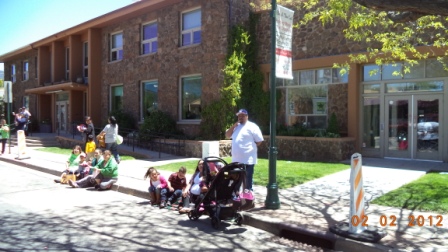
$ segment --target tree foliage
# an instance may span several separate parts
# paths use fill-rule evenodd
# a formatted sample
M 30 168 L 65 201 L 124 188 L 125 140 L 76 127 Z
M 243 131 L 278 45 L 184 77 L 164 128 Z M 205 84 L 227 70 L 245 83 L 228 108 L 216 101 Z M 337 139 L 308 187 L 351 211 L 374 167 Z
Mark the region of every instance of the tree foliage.
M 360 0 L 306 0 L 302 1 L 284 0 L 277 0 L 278 4 L 286 6 L 292 6 L 304 13 L 297 26 L 305 26 L 311 22 L 319 21 L 324 25 L 335 22 L 335 20 L 344 20 L 348 25 L 343 31 L 345 37 L 350 40 L 358 42 L 363 42 L 367 45 L 366 52 L 350 54 L 350 61 L 354 63 L 375 62 L 376 64 L 393 63 L 403 61 L 409 63 L 404 72 L 409 72 L 411 66 L 421 59 L 437 55 L 431 51 L 418 50 L 418 46 L 433 46 L 437 48 L 442 48 L 445 52 L 444 56 L 448 56 L 447 49 L 448 1 L 439 0 L 431 1 L 424 1 L 412 0 L 408 1 Z M 443 62 L 442 57 L 438 57 L 439 61 Z M 271 8 L 268 4 L 263 8 Z

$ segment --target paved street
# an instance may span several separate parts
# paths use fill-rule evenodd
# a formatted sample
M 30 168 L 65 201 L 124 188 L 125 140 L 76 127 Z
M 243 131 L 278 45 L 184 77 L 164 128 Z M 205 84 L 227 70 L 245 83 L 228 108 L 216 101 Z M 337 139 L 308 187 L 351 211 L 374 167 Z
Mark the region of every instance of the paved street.
M 186 215 L 181 215 L 171 210 L 154 208 L 148 205 L 146 200 L 121 193 L 110 191 L 99 192 L 94 190 L 84 189 L 76 189 L 63 185 L 53 183 L 54 176 L 0 161 L 0 176 L 3 180 L 0 184 L 0 250 L 13 251 L 166 251 L 209 251 L 213 250 L 240 251 L 292 251 L 292 249 L 270 241 L 272 234 L 247 226 L 238 226 L 233 224 L 223 223 L 220 230 L 214 230 L 211 226 L 208 217 L 202 217 L 197 221 L 190 221 Z

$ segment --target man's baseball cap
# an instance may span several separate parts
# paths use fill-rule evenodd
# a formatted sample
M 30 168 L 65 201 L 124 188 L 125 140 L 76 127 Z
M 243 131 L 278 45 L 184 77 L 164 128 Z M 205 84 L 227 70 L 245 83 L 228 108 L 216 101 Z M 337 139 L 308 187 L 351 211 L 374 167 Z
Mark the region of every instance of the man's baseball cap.
M 239 114 L 243 114 L 248 115 L 248 114 L 247 110 L 243 109 L 241 109 L 236 113 L 237 117 Z

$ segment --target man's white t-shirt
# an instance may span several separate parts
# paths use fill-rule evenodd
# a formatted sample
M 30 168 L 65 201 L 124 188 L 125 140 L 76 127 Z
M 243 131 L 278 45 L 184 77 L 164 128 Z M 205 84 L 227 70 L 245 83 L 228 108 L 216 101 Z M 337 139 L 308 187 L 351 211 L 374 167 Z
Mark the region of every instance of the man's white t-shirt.
M 115 125 L 115 127 L 110 124 L 107 124 L 103 130 L 106 134 L 105 135 L 105 143 L 114 143 L 116 141 L 116 137 L 118 134 L 118 124 Z
M 244 124 L 239 124 L 234 130 L 232 134 L 232 162 L 238 162 L 251 165 L 257 163 L 257 147 L 256 142 L 264 141 L 260 128 L 254 123 L 248 121 Z

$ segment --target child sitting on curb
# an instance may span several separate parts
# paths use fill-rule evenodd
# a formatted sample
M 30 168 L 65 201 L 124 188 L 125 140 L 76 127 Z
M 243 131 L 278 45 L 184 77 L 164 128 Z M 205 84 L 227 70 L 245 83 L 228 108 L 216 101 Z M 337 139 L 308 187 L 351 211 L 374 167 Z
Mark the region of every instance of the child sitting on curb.
M 179 198 L 181 198 L 186 189 L 187 185 L 186 180 L 186 168 L 182 166 L 182 167 L 179 168 L 179 171 L 171 174 L 168 180 L 168 189 L 167 196 L 169 196 L 168 200 L 167 201 L 167 205 L 169 206 L 173 203 L 177 202 Z M 183 208 L 183 204 L 179 204 L 179 209 Z
M 159 205 L 160 209 L 166 207 L 167 182 L 167 181 L 154 167 L 150 167 L 147 171 L 144 177 L 144 179 L 148 178 L 149 176 L 150 180 L 150 186 L 148 190 L 150 192 L 150 196 L 151 204 L 155 205 Z

